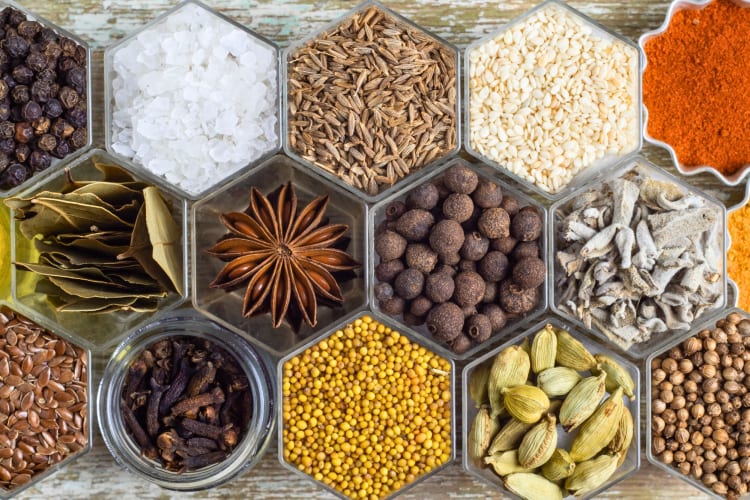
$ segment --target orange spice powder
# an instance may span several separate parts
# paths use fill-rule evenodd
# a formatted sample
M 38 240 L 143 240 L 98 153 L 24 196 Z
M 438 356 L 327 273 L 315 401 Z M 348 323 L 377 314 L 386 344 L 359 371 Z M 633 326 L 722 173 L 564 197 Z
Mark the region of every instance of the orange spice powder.
M 737 210 L 732 212 L 728 218 L 728 228 L 731 239 L 731 246 L 727 254 L 727 272 L 729 277 L 736 283 L 739 290 L 739 300 L 738 304 L 744 311 L 750 311 L 750 203 Z
M 750 44 L 747 37 L 750 32 L 750 8 L 742 8 L 727 0 L 716 0 L 700 10 L 682 10 L 675 14 L 666 32 L 649 40 L 645 45 L 647 64 L 643 80 L 643 99 L 648 111 L 648 133 L 654 138 L 670 144 L 675 150 L 680 163 L 688 167 L 709 165 L 726 175 L 731 175 L 750 163 Z

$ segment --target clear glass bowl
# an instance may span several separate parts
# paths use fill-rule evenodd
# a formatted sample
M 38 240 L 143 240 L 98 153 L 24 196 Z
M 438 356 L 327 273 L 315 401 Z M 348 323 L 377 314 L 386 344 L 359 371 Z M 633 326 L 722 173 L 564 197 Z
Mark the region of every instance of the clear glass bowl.
M 631 411 L 634 423 L 634 433 L 626 458 L 623 463 L 607 481 L 595 490 L 583 496 L 584 499 L 596 497 L 619 482 L 636 473 L 640 467 L 640 451 L 641 447 L 640 432 L 640 372 L 638 366 L 624 359 L 611 350 L 590 338 L 573 325 L 553 316 L 547 316 L 546 318 L 504 344 L 483 355 L 466 366 L 462 374 L 463 406 L 462 410 L 463 468 L 472 475 L 493 486 L 512 498 L 519 498 L 503 487 L 503 480 L 489 467 L 479 467 L 470 460 L 467 447 L 469 431 L 478 411 L 469 395 L 469 382 L 474 371 L 486 363 L 491 364 L 495 356 L 510 346 L 519 345 L 526 338 L 531 342 L 535 334 L 549 324 L 566 331 L 582 343 L 593 354 L 606 354 L 614 359 L 627 370 L 635 383 L 634 393 L 636 398 L 633 402 L 624 397 L 625 407 Z M 572 441 L 572 435 L 563 431 L 558 433 L 558 447 L 568 448 Z
M 348 192 L 312 174 L 309 170 L 284 156 L 278 155 L 266 161 L 230 184 L 192 205 L 192 269 L 193 303 L 196 309 L 225 327 L 279 356 L 284 354 L 311 340 L 330 325 L 365 304 L 367 277 L 365 267 L 369 259 L 365 242 L 367 209 L 364 203 Z M 313 329 L 305 324 L 296 334 L 286 321 L 277 329 L 273 328 L 270 313 L 248 318 L 242 315 L 244 288 L 228 293 L 221 289 L 209 288 L 210 283 L 226 263 L 205 252 L 228 232 L 219 218 L 222 213 L 245 210 L 249 204 L 251 187 L 256 187 L 266 195 L 287 182 L 293 182 L 300 210 L 314 198 L 324 193 L 330 195 L 327 214 L 330 223 L 349 225 L 345 238 L 350 238 L 347 251 L 361 265 L 354 279 L 340 283 L 344 302 L 339 308 L 319 307 L 317 324 Z
M 547 212 L 544 206 L 522 191 L 513 187 L 506 182 L 494 166 L 472 163 L 459 159 L 455 159 L 428 171 L 420 172 L 409 184 L 381 201 L 370 210 L 369 219 L 370 232 L 368 240 L 370 260 L 368 262 L 369 285 L 367 290 L 370 303 L 373 309 L 397 322 L 401 328 L 416 330 L 432 350 L 451 359 L 462 360 L 473 358 L 478 352 L 488 349 L 514 332 L 528 325 L 547 309 L 548 302 L 547 291 L 550 278 L 550 266 L 548 262 L 548 233 L 544 229 L 539 239 L 540 247 L 539 257 L 547 264 L 547 275 L 539 293 L 539 303 L 529 312 L 513 320 L 509 319 L 507 325 L 485 342 L 474 345 L 462 354 L 456 354 L 443 343 L 434 340 L 424 324 L 416 327 L 405 325 L 402 316 L 396 317 L 389 316 L 381 311 L 374 293 L 374 288 L 378 281 L 375 275 L 375 268 L 381 261 L 374 248 L 376 228 L 386 219 L 385 210 L 391 202 L 405 200 L 411 191 L 420 185 L 438 179 L 446 170 L 455 165 L 461 165 L 469 167 L 481 177 L 498 184 L 503 192 L 518 200 L 521 207 L 532 206 L 536 208 L 542 219 L 542 227 L 546 228 L 548 221 Z
M 49 304 L 45 294 L 35 292 L 35 285 L 38 280 L 35 274 L 25 271 L 18 271 L 15 266 L 11 266 L 11 281 L 13 301 L 35 311 L 55 325 L 54 331 L 63 332 L 88 349 L 96 351 L 107 349 L 119 342 L 128 330 L 150 319 L 155 313 L 118 312 L 103 314 L 84 314 L 73 312 L 58 312 Z M 99 160 L 120 166 L 131 173 L 138 180 L 148 182 L 158 187 L 171 209 L 174 217 L 182 232 L 179 248 L 183 259 L 182 266 L 182 294 L 172 293 L 159 301 L 159 310 L 169 310 L 181 304 L 188 297 L 187 260 L 188 253 L 187 240 L 187 203 L 176 194 L 159 179 L 152 178 L 135 171 L 130 163 L 114 158 L 102 150 L 93 149 L 67 166 L 75 180 L 97 180 L 103 178 L 103 174 L 93 166 L 92 160 Z M 26 239 L 18 229 L 11 209 L 11 258 L 13 262 L 27 260 L 35 262 L 39 255 L 32 241 Z M 33 185 L 18 195 L 24 198 L 43 191 L 59 192 L 66 183 L 66 169 L 62 169 L 43 180 Z
M 82 348 L 86 354 L 86 402 L 81 410 L 86 416 L 81 426 L 81 430 L 87 439 L 86 444 L 58 463 L 53 465 L 39 474 L 32 476 L 30 481 L 10 490 L 0 486 L 0 498 L 10 498 L 18 495 L 27 489 L 35 486 L 46 478 L 63 468 L 67 467 L 90 451 L 93 445 L 93 423 L 95 419 L 92 404 L 94 394 L 92 376 L 93 369 L 90 349 Z M 11 304 L 0 298 L 0 314 L 3 308 L 7 308 L 15 313 L 25 317 L 60 338 L 80 347 L 76 340 L 58 329 L 45 318 L 39 315 L 32 309 L 26 308 L 19 304 Z M 36 401 L 30 409 L 39 412 L 43 410 Z M 52 410 L 55 414 L 51 417 L 56 420 L 60 418 L 56 410 Z M 3 436 L 7 439 L 9 434 L 4 432 Z M 45 406 L 46 411 L 50 411 L 51 407 Z M 34 437 L 34 433 L 29 433 L 30 437 Z
M 85 153 L 90 149 L 93 141 L 93 94 L 91 48 L 84 40 L 49 21 L 39 16 L 12 0 L 0 0 L 0 10 L 11 7 L 23 13 L 31 20 L 35 20 L 47 28 L 51 29 L 58 35 L 69 38 L 86 49 L 86 97 L 88 133 L 86 145 L 72 152 L 62 159 L 52 157 L 51 165 L 47 169 L 36 173 L 18 186 L 7 190 L 0 189 L 0 198 L 12 196 L 52 175 L 64 165 Z
M 643 116 L 642 125 L 642 135 L 646 142 L 662 147 L 668 151 L 676 168 L 682 175 L 691 176 L 706 172 L 712 174 L 727 186 L 737 186 L 745 181 L 750 170 L 750 165 L 744 166 L 731 175 L 724 175 L 714 167 L 708 166 L 701 166 L 689 167 L 682 164 L 677 156 L 676 152 L 670 144 L 656 139 L 648 133 L 648 111 L 641 97 L 642 112 Z M 663 23 L 657 29 L 647 32 L 640 36 L 638 44 L 641 50 L 643 61 L 641 68 L 641 82 L 648 63 L 645 47 L 649 40 L 659 36 L 667 31 L 674 15 L 683 10 L 699 10 L 715 0 L 673 0 L 670 4 Z M 750 3 L 740 0 L 732 0 L 732 2 L 740 6 L 749 7 Z
M 99 418 L 99 428 L 107 448 L 121 467 L 144 479 L 167 489 L 181 491 L 201 491 L 223 484 L 248 471 L 260 461 L 273 437 L 276 420 L 275 383 L 272 360 L 264 353 L 257 350 L 241 338 L 190 310 L 181 310 L 157 316 L 154 321 L 131 332 L 115 350 L 101 378 L 97 398 L 97 410 Z M 197 470 L 179 473 L 165 470 L 156 462 L 142 457 L 140 448 L 127 431 L 119 408 L 122 388 L 130 366 L 147 347 L 154 343 L 167 338 L 185 336 L 208 340 L 232 354 L 247 376 L 251 388 L 253 414 L 243 438 L 225 461 Z
M 467 152 L 481 161 L 497 167 L 516 182 L 549 200 L 557 200 L 604 175 L 620 160 L 640 150 L 642 145 L 641 128 L 641 82 L 638 76 L 642 63 L 640 50 L 633 41 L 611 30 L 559 0 L 546 0 L 492 33 L 474 42 L 467 47 L 464 54 L 464 100 L 465 104 L 464 143 Z M 471 53 L 490 42 L 510 29 L 525 22 L 539 10 L 557 8 L 573 15 L 592 30 L 592 35 L 599 38 L 628 46 L 637 53 L 636 59 L 638 67 L 635 72 L 632 91 L 633 101 L 632 105 L 637 116 L 636 125 L 633 131 L 636 141 L 635 147 L 618 155 L 609 154 L 601 158 L 582 170 L 556 192 L 549 192 L 494 161 L 476 150 L 473 146 L 471 124 L 471 97 L 470 83 Z
M 686 330 L 669 329 L 662 333 L 654 333 L 649 340 L 629 346 L 621 345 L 595 326 L 588 327 L 576 316 L 561 309 L 561 299 L 564 291 L 560 284 L 565 284 L 565 274 L 555 257 L 561 244 L 559 233 L 562 215 L 570 204 L 587 192 L 601 192 L 607 183 L 620 178 L 637 169 L 643 173 L 643 177 L 671 183 L 675 185 L 684 193 L 690 193 L 703 201 L 703 206 L 716 211 L 718 223 L 714 233 L 720 249 L 717 256 L 718 262 L 714 262 L 714 267 L 721 275 L 720 279 L 721 295 L 718 303 L 713 307 L 707 308 L 695 321 L 699 321 L 724 308 L 727 300 L 726 255 L 726 210 L 723 204 L 711 196 L 650 163 L 642 157 L 634 157 L 623 161 L 604 177 L 596 180 L 557 202 L 550 209 L 549 239 L 550 245 L 549 265 L 552 275 L 550 281 L 550 305 L 552 310 L 580 328 L 590 331 L 609 345 L 633 358 L 642 359 L 683 334 Z
M 217 174 L 211 179 L 206 179 L 205 187 L 201 192 L 191 193 L 175 185 L 173 187 L 181 196 L 190 200 L 198 200 L 235 178 L 242 175 L 254 166 L 262 162 L 281 150 L 281 109 L 280 100 L 278 95 L 280 87 L 280 52 L 278 47 L 274 42 L 251 30 L 243 25 L 211 8 L 197 0 L 185 0 L 157 17 L 138 30 L 107 48 L 104 54 L 104 72 L 105 142 L 107 151 L 114 156 L 132 162 L 139 173 L 151 176 L 155 175 L 143 165 L 116 152 L 113 147 L 113 126 L 115 106 L 113 82 L 116 75 L 113 65 L 113 60 L 117 52 L 131 41 L 141 36 L 146 32 L 155 31 L 158 37 L 158 27 L 169 17 L 186 8 L 195 8 L 205 11 L 206 16 L 213 16 L 225 22 L 228 30 L 238 30 L 249 35 L 259 44 L 268 48 L 273 52 L 276 63 L 276 101 L 275 106 L 276 121 L 274 130 L 277 138 L 273 143 L 269 143 L 262 155 L 249 161 L 247 165 L 237 170 L 232 171 L 222 176 Z M 161 175 L 162 183 L 167 183 Z
M 433 350 L 424 340 L 422 336 L 382 315 L 367 309 L 363 308 L 353 312 L 332 327 L 317 339 L 316 342 L 301 346 L 279 360 L 277 366 L 278 393 L 277 398 L 279 407 L 278 430 L 278 458 L 283 468 L 296 475 L 308 479 L 335 496 L 342 499 L 349 499 L 345 495 L 302 471 L 296 465 L 288 463 L 284 457 L 284 443 L 283 400 L 284 364 L 291 359 L 332 336 L 338 330 L 358 319 L 368 315 L 378 322 L 400 333 L 410 340 L 424 347 L 447 360 L 451 367 L 451 455 L 449 460 L 430 471 L 418 477 L 413 481 L 392 492 L 384 498 L 389 499 L 396 498 L 407 490 L 421 483 L 450 465 L 456 459 L 457 437 L 457 428 L 456 409 L 458 396 L 456 386 L 456 367 L 454 361 Z
M 744 318 L 750 318 L 750 314 L 742 309 L 730 308 L 699 323 L 688 332 L 674 339 L 667 345 L 650 355 L 646 361 L 645 397 L 646 417 L 645 423 L 646 427 L 646 438 L 645 449 L 648 461 L 665 473 L 675 476 L 690 484 L 711 498 L 722 500 L 726 498 L 717 494 L 703 484 L 700 480 L 696 480 L 692 475 L 684 475 L 675 468 L 668 465 L 663 462 L 653 454 L 652 445 L 653 438 L 651 431 L 651 424 L 653 415 L 652 408 L 652 361 L 658 356 L 667 352 L 672 348 L 679 345 L 687 339 L 706 329 L 712 330 L 716 322 L 734 313 L 738 313 Z M 747 498 L 746 494 L 740 498 Z
M 460 53 L 456 47 L 435 34 L 402 16 L 375 0 L 366 0 L 323 28 L 317 30 L 307 37 L 299 41 L 291 43 L 282 53 L 282 117 L 283 127 L 282 132 L 284 153 L 342 188 L 352 192 L 369 203 L 375 203 L 390 195 L 412 179 L 416 172 L 427 171 L 442 161 L 454 156 L 459 150 L 461 145 L 461 126 L 460 111 L 462 105 L 460 101 Z M 288 67 L 290 58 L 301 48 L 326 33 L 333 30 L 353 16 L 372 7 L 376 8 L 406 26 L 423 33 L 432 38 L 439 44 L 447 48 L 455 54 L 456 81 L 455 86 L 456 95 L 455 134 L 456 147 L 426 164 L 375 195 L 370 195 L 364 191 L 348 184 L 336 175 L 304 158 L 291 147 L 289 139 L 289 99 Z M 333 144 L 334 149 L 344 145 Z

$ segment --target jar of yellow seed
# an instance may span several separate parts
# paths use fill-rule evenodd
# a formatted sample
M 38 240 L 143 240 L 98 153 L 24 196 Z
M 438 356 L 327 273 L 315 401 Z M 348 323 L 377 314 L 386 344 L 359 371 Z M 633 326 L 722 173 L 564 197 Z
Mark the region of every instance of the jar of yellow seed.
M 279 430 L 280 461 L 295 472 L 306 475 L 342 498 L 380 499 L 390 497 L 430 475 L 449 463 L 454 458 L 454 364 L 434 353 L 405 334 L 395 330 L 390 322 L 363 315 L 346 321 L 321 338 L 316 344 L 285 357 L 279 364 L 280 395 L 282 418 Z

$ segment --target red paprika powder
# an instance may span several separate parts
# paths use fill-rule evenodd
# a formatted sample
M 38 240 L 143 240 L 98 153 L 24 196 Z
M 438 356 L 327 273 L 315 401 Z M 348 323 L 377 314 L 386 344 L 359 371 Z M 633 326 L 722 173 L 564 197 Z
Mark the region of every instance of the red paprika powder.
M 750 163 L 750 44 L 747 37 L 750 32 L 750 8 L 743 8 L 727 0 L 717 0 L 698 10 L 683 10 L 675 13 L 666 32 L 649 40 L 645 45 L 647 64 L 643 80 L 643 99 L 648 112 L 648 132 L 651 137 L 669 144 L 673 147 L 681 164 L 686 167 L 711 166 L 729 177 Z

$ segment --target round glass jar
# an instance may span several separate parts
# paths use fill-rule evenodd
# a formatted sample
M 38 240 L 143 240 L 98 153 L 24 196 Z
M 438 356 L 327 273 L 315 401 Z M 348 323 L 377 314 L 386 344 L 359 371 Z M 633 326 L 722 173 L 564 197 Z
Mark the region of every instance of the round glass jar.
M 255 465 L 263 455 L 274 432 L 275 424 L 275 384 L 271 359 L 239 336 L 206 319 L 194 311 L 183 310 L 170 313 L 132 332 L 115 350 L 107 365 L 99 385 L 97 404 L 99 427 L 106 446 L 121 467 L 163 488 L 182 491 L 204 490 L 224 484 Z M 246 374 L 250 388 L 253 413 L 241 439 L 225 460 L 199 469 L 180 472 L 167 470 L 159 462 L 142 457 L 140 447 L 128 431 L 120 409 L 121 392 L 130 366 L 146 348 L 161 340 L 175 337 L 192 337 L 210 341 L 231 355 Z

